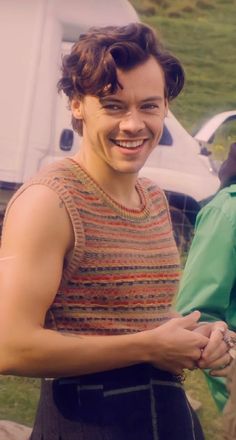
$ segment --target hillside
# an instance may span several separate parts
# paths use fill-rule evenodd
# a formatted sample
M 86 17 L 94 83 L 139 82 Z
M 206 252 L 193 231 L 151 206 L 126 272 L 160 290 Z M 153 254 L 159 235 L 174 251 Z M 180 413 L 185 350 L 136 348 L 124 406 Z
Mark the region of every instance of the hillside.
M 190 130 L 194 129 L 204 120 L 218 112 L 236 108 L 236 81 L 235 77 L 236 55 L 235 39 L 236 29 L 235 15 L 236 11 L 236 0 L 130 0 L 138 12 L 141 19 L 157 29 L 166 46 L 182 61 L 186 74 L 186 86 L 180 97 L 172 104 L 172 108 L 183 124 Z

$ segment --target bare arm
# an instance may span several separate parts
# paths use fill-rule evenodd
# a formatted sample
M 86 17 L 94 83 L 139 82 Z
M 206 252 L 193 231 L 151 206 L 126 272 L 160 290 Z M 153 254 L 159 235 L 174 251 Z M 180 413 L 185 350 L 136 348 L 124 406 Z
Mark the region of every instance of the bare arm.
M 70 376 L 111 369 L 143 362 L 148 362 L 179 375 L 183 368 L 193 368 L 195 360 L 199 359 L 202 347 L 206 345 L 208 339 L 204 336 L 190 331 L 199 317 L 198 313 L 184 318 L 175 318 L 156 329 L 123 336 L 68 336 L 44 328 L 45 315 L 53 301 L 61 279 L 64 257 L 73 245 L 73 232 L 66 209 L 60 207 L 60 201 L 54 192 L 45 187 L 35 186 L 26 190 L 14 203 L 10 209 L 5 224 L 2 240 L 0 267 L 0 343 L 1 347 L 0 366 L 0 373 L 45 377 Z

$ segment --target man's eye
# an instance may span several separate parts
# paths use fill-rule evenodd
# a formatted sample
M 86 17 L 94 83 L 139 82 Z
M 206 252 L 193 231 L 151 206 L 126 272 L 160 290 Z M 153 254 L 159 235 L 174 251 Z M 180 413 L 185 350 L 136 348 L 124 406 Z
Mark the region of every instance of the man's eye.
M 102 106 L 104 107 L 103 108 L 109 111 L 119 111 L 121 110 L 121 106 L 120 106 L 116 104 L 106 104 Z
M 147 104 L 143 104 L 141 108 L 144 110 L 154 110 L 159 109 L 159 105 L 158 104 L 150 103 L 145 103 Z

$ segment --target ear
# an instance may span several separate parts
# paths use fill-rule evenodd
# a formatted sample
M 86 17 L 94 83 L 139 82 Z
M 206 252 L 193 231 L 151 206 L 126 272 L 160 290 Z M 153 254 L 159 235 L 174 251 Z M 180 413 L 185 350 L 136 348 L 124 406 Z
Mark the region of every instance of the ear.
M 77 98 L 75 98 L 71 100 L 71 104 L 70 104 L 72 115 L 73 115 L 75 119 L 83 119 L 82 110 L 82 102 Z

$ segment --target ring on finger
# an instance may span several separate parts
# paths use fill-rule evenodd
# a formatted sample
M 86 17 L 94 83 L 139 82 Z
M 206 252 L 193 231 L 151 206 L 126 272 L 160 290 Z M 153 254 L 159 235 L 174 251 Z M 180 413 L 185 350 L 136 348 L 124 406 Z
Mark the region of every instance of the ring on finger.
M 236 357 L 236 338 L 232 337 L 228 328 L 225 328 L 221 326 L 217 327 L 216 326 L 216 330 L 219 330 L 221 332 L 223 340 L 226 344 L 227 345 L 229 350 L 235 348 L 235 352 L 234 356 Z
M 234 342 L 232 337 L 231 337 L 229 332 L 227 331 L 226 330 L 223 336 L 223 339 L 226 344 L 231 348 L 235 345 L 235 342 Z

